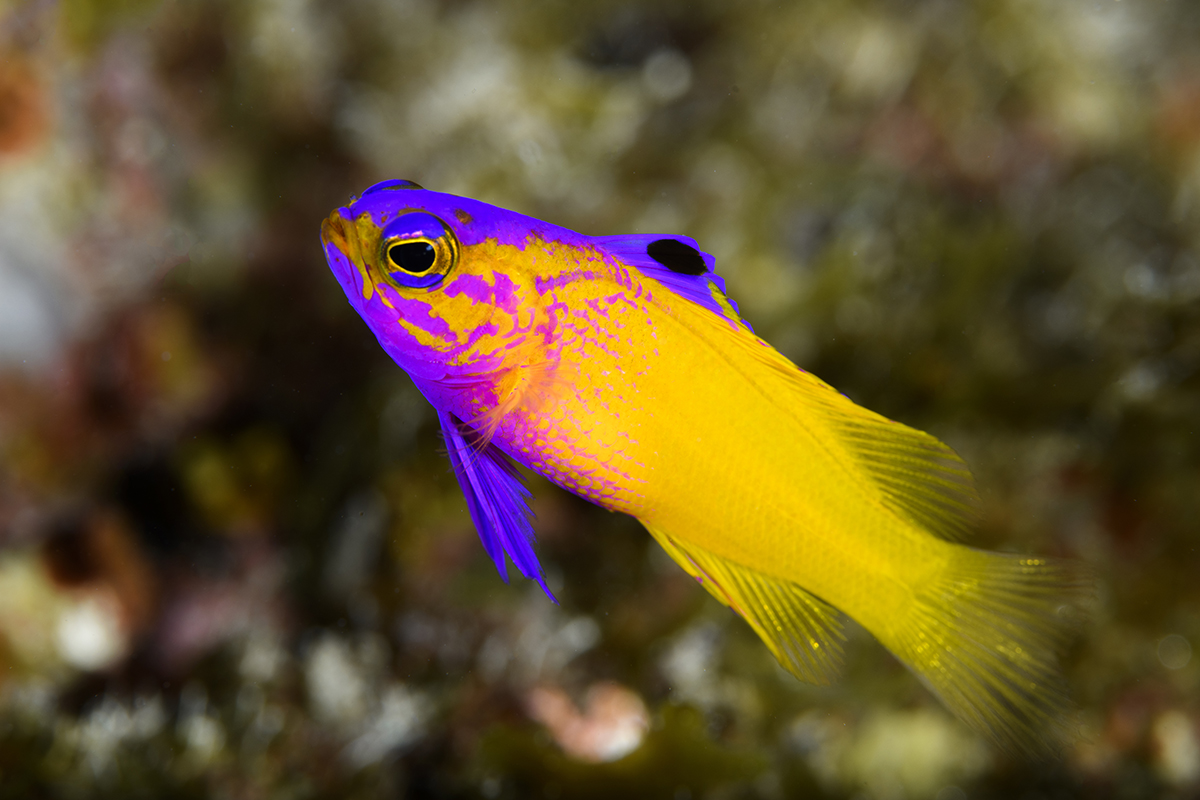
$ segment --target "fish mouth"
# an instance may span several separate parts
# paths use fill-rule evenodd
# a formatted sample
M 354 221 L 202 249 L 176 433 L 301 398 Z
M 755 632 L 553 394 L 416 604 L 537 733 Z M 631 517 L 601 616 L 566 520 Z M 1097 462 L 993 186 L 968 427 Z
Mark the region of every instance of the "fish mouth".
M 348 209 L 339 208 L 321 223 L 321 238 L 327 262 L 339 280 L 347 285 L 351 283 L 360 283 L 364 286 L 370 280 L 369 271 L 363 257 L 360 231 L 349 215 Z
M 340 253 L 348 258 L 352 257 L 350 243 L 350 239 L 354 233 L 352 221 L 343 214 L 343 209 L 338 209 L 322 222 L 320 234 L 323 246 L 327 249 L 331 246 L 335 247 Z

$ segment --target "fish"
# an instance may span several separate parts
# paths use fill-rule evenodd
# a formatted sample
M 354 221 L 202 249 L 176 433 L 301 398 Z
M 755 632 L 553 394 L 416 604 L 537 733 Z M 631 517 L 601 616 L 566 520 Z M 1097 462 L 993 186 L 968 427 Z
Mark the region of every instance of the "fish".
M 806 683 L 829 684 L 843 667 L 846 617 L 857 621 L 914 673 L 957 717 L 1003 750 L 1033 759 L 1056 754 L 1074 738 L 1069 690 L 1058 662 L 1090 581 L 1074 561 L 975 549 L 963 544 L 978 522 L 979 500 L 969 468 L 953 450 L 933 436 L 865 409 L 783 356 L 743 320 L 709 254 L 691 237 L 676 235 L 590 236 L 472 199 L 424 189 L 410 180 L 379 182 L 331 213 L 320 228 L 324 254 L 348 301 L 436 411 L 451 465 L 484 548 L 507 582 L 506 559 L 554 599 L 535 551 L 529 495 L 518 465 L 605 509 L 634 516 L 678 565 L 749 624 L 784 669 Z

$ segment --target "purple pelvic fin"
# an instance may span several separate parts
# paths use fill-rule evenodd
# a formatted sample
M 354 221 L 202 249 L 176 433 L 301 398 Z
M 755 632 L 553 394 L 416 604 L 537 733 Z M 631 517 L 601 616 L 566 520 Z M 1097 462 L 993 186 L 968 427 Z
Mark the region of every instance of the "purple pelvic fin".
M 507 456 L 494 445 L 477 446 L 478 434 L 451 413 L 439 411 L 438 416 L 448 449 L 451 462 L 484 548 L 495 563 L 501 578 L 508 582 L 505 553 L 524 577 L 535 580 L 552 601 L 558 602 L 545 583 L 544 574 L 533 549 L 535 538 L 530 521 L 532 515 L 525 500 L 531 495 L 517 470 Z

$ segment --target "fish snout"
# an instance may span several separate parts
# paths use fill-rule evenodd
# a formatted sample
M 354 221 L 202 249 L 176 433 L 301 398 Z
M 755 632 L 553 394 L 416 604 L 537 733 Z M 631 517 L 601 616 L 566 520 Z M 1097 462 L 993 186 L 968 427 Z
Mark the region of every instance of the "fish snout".
M 339 208 L 321 223 L 321 238 L 324 252 L 328 264 L 335 276 L 349 295 L 370 297 L 370 290 L 367 284 L 371 282 L 369 275 L 369 270 L 362 257 L 363 249 L 360 230 L 344 208 Z
M 337 209 L 321 223 L 321 239 L 326 251 L 332 244 L 343 256 L 352 257 L 352 247 L 350 243 L 351 239 L 355 234 L 354 226 L 351 220 L 345 216 L 342 209 Z

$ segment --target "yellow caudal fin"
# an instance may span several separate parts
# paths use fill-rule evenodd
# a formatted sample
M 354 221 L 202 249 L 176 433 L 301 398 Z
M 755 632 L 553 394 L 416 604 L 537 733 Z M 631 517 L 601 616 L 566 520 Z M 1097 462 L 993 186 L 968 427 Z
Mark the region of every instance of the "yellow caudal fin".
M 986 552 L 955 545 L 951 566 L 927 586 L 919 587 L 910 610 L 878 636 L 957 716 L 1007 751 L 1034 758 L 1053 754 L 1073 737 L 1068 691 L 1056 660 L 1072 628 L 1071 606 L 1086 602 L 1091 583 L 1075 565 L 1039 558 Z
M 776 579 L 712 554 L 691 544 L 684 544 L 648 526 L 648 530 L 672 558 L 701 583 L 713 596 L 739 613 L 761 638 L 782 666 L 802 681 L 824 685 L 830 683 L 840 671 L 844 638 L 840 613 L 830 605 L 792 583 Z

